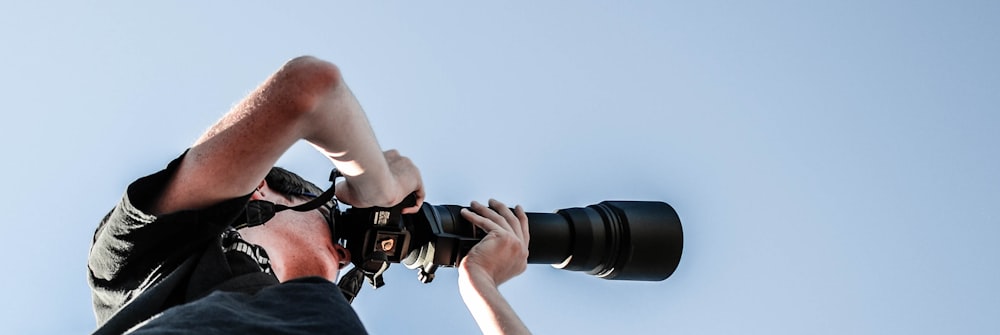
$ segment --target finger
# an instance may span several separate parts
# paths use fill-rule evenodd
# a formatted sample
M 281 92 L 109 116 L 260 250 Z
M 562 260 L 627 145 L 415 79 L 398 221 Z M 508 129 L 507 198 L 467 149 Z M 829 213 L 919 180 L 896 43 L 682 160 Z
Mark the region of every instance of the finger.
M 415 192 L 416 198 L 417 196 L 416 202 L 414 206 L 403 209 L 402 214 L 411 214 L 419 212 L 419 211 L 423 204 L 425 199 L 425 190 L 421 184 Z
M 468 221 L 487 232 L 499 229 L 503 229 L 494 222 L 478 214 L 467 208 L 462 208 L 461 215 Z M 475 208 L 478 204 L 477 202 L 473 202 L 471 207 Z
M 511 210 L 503 203 L 499 201 L 494 199 L 489 199 L 490 208 L 491 208 L 500 215 L 515 234 L 519 239 L 523 237 L 522 228 L 519 221 L 515 216 Z
M 472 208 L 480 215 L 492 221 L 498 225 L 502 229 L 508 231 L 513 231 L 510 224 L 497 211 L 492 208 L 488 207 L 476 202 L 477 206 Z
M 523 235 L 523 239 L 525 246 L 529 246 L 530 237 L 529 226 L 529 222 L 526 213 L 521 205 L 517 205 L 515 208 L 515 213 L 519 222 L 519 223 L 522 228 Z
M 413 163 L 410 159 L 399 154 L 398 150 L 392 149 L 384 152 L 387 161 L 393 173 L 397 174 L 398 180 L 402 183 L 401 186 L 407 191 L 407 195 L 414 193 L 417 199 L 414 205 L 403 209 L 402 214 L 412 214 L 418 212 L 425 199 L 425 191 L 420 171 Z

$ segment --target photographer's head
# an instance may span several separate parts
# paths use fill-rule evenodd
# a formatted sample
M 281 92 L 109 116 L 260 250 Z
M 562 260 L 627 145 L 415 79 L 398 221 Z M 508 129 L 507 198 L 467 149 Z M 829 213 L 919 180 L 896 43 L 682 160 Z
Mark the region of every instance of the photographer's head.
M 289 199 L 310 200 L 324 192 L 318 187 L 314 184 L 306 180 L 297 174 L 280 167 L 272 167 L 265 178 L 265 182 L 269 185 L 269 187 Z
M 281 282 L 307 276 L 320 276 L 332 281 L 336 280 L 339 269 L 350 262 L 350 254 L 345 248 L 332 242 L 332 234 L 327 220 L 330 214 L 328 207 L 323 206 L 318 209 L 304 212 L 289 210 L 279 212 L 264 224 L 239 230 L 241 235 L 249 242 L 261 246 L 266 250 L 275 274 Z M 293 206 L 308 202 L 323 192 L 320 188 L 296 174 L 278 167 L 274 167 L 253 193 L 250 200 L 262 200 L 286 206 Z

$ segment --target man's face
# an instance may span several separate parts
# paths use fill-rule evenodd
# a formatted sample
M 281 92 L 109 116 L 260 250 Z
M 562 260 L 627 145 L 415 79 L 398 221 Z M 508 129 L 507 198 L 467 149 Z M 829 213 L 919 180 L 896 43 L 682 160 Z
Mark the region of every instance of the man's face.
M 304 212 L 287 210 L 276 213 L 273 218 L 262 225 L 241 229 L 241 233 L 247 241 L 261 246 L 267 251 L 274 272 L 280 281 L 284 281 L 306 276 L 320 276 L 334 282 L 339 274 L 339 269 L 350 261 L 350 255 L 342 246 L 333 243 L 332 234 L 328 221 L 330 208 L 324 207 Z M 287 206 L 295 206 L 312 200 L 305 197 L 285 197 L 265 186 L 252 197 L 256 200 L 264 200 Z

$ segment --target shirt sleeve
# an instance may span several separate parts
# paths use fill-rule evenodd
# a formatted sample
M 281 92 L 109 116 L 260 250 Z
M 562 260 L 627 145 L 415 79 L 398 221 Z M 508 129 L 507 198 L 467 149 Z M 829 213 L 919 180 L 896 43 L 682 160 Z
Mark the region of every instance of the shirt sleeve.
M 250 195 L 227 200 L 204 209 L 179 211 L 158 216 L 149 213 L 152 206 L 174 174 L 184 156 L 183 153 L 163 170 L 137 180 L 130 184 L 121 200 L 102 221 L 96 230 L 88 259 L 89 280 L 91 285 L 95 311 L 99 320 L 104 320 L 132 299 L 170 273 L 185 259 L 201 253 L 208 244 L 219 237 L 244 209 Z

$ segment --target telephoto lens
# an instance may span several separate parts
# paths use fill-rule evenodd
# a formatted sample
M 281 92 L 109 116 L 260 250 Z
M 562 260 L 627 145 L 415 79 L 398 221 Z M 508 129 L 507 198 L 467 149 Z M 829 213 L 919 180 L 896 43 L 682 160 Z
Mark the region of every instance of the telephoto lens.
M 680 262 L 683 246 L 683 233 L 679 217 L 670 205 L 662 202 L 634 201 L 606 201 L 584 208 L 569 208 L 560 210 L 553 214 L 532 213 L 528 215 L 531 238 L 528 263 L 546 263 L 565 270 L 580 271 L 605 279 L 655 281 L 664 280 L 672 274 Z
M 660 281 L 670 276 L 679 264 L 683 247 L 683 234 L 679 216 L 668 203 L 654 201 L 606 201 L 583 208 L 565 208 L 552 213 L 528 213 L 530 236 L 528 263 L 536 264 L 553 264 L 556 268 L 584 272 L 604 279 L 619 280 Z M 409 267 L 420 268 L 432 273 L 435 266 L 455 266 L 474 244 L 482 238 L 483 232 L 460 216 L 461 206 L 424 204 L 419 213 L 403 217 L 411 238 L 408 244 L 407 257 L 401 261 Z

